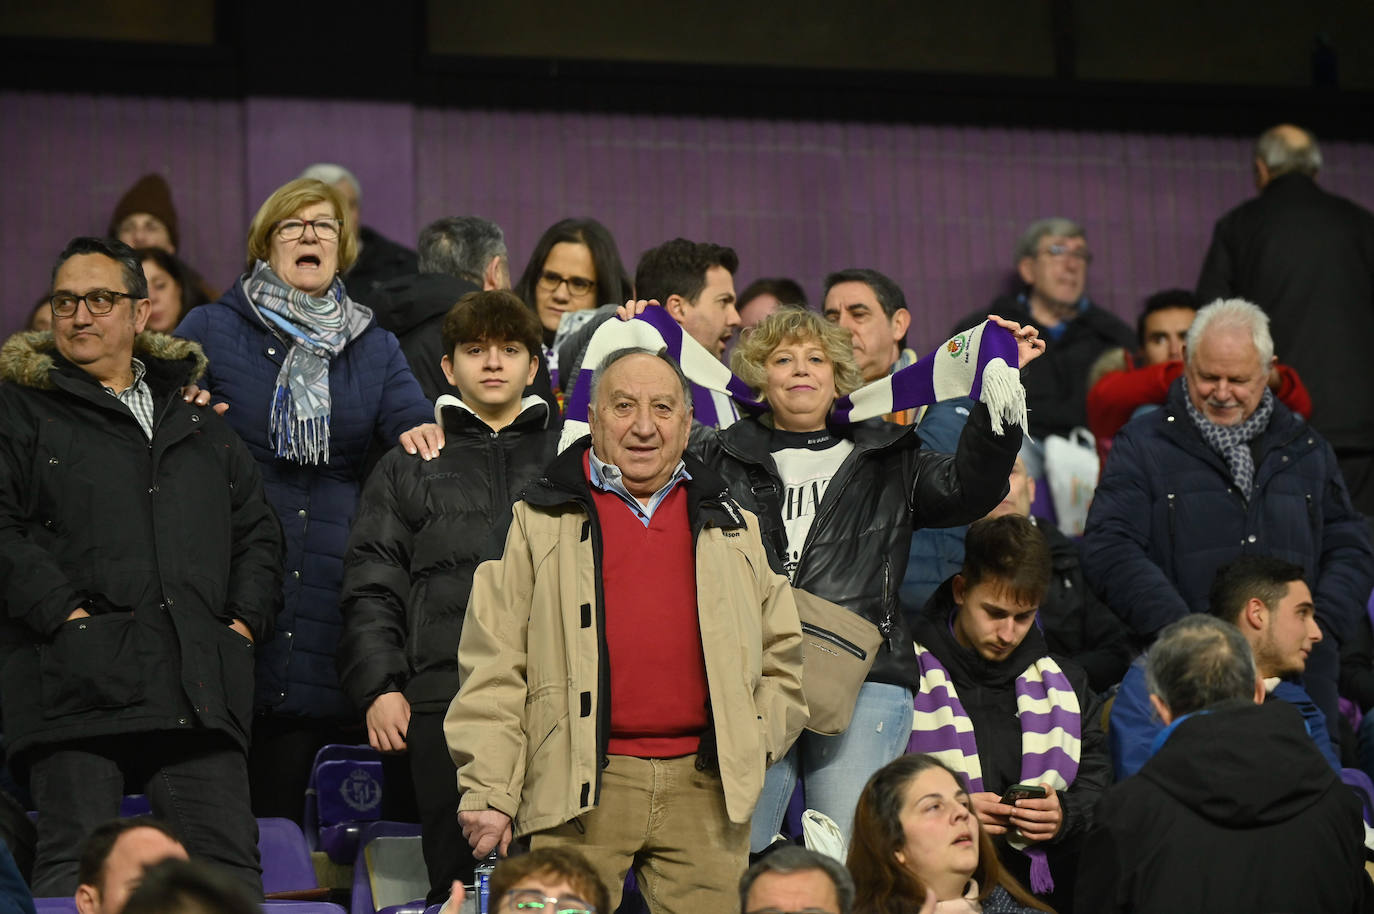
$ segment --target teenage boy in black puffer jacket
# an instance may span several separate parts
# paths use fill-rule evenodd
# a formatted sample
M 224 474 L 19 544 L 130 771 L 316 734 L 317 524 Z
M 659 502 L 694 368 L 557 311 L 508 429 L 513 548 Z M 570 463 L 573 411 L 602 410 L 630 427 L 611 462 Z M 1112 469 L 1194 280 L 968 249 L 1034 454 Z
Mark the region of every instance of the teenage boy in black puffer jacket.
M 444 901 L 454 880 L 471 883 L 475 861 L 458 825 L 456 772 L 442 730 L 444 715 L 458 688 L 457 650 L 473 575 L 480 562 L 501 557 L 514 503 L 527 482 L 539 476 L 555 452 L 558 430 L 543 399 L 521 395 L 537 371 L 542 329 L 530 309 L 508 291 L 485 291 L 465 295 L 443 320 L 443 371 L 463 399 L 444 394 L 436 401 L 436 421 L 443 426 L 447 443 L 437 459 L 426 462 L 398 447 L 384 456 L 367 482 L 351 534 L 341 597 L 344 626 L 337 664 L 345 691 L 365 711 L 370 744 L 382 752 L 408 752 L 423 829 L 423 850 L 431 881 L 429 903 Z

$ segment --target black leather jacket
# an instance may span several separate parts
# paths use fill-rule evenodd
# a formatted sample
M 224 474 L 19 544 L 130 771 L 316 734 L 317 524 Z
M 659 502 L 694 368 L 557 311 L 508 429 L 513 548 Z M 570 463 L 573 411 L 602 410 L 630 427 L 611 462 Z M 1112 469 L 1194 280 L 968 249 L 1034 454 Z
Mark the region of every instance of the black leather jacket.
M 849 608 L 878 626 L 886 637 L 867 680 L 916 688 L 915 652 L 898 604 L 898 589 L 907 564 L 911 534 L 915 528 L 963 525 L 982 516 L 1001 500 L 1022 439 L 1020 427 L 1011 427 L 1000 437 L 991 431 L 987 409 L 979 403 L 972 412 L 954 455 L 923 450 L 912 426 L 900 426 L 874 419 L 832 431 L 854 441 L 854 449 L 830 480 L 792 580 L 792 585 Z M 781 570 L 787 543 L 779 497 L 784 489 L 770 450 L 770 428 L 765 419 L 746 418 L 722 430 L 701 430 L 694 436 L 693 449 L 726 480 L 731 495 L 744 507 L 759 516 L 764 544 L 776 569 Z

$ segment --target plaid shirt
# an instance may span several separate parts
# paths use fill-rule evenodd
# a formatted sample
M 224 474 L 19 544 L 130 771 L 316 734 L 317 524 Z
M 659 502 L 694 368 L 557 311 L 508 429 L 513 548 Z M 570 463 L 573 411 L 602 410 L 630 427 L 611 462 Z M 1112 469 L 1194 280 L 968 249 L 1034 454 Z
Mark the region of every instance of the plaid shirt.
M 109 387 L 104 387 L 105 391 L 125 405 L 144 431 L 145 435 L 151 440 L 154 415 L 154 404 L 150 389 L 143 380 L 147 368 L 138 358 L 133 358 L 131 365 L 133 373 L 133 380 L 130 386 L 123 391 L 118 393 Z

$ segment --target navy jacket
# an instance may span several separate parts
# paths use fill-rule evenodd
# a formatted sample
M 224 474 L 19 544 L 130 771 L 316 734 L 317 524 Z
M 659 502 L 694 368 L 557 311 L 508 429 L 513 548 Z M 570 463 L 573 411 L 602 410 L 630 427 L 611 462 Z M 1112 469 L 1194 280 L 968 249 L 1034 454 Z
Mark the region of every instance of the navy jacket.
M 1251 443 L 1256 465 L 1255 489 L 1248 501 L 1234 488 L 1225 461 L 1207 445 L 1187 415 L 1181 379 L 1172 386 L 1165 407 L 1129 422 L 1116 437 L 1088 516 L 1083 547 L 1083 568 L 1090 584 L 1141 640 L 1151 640 L 1159 629 L 1191 612 L 1206 612 L 1210 587 L 1218 568 L 1244 554 L 1270 555 L 1300 565 L 1313 591 L 1317 617 L 1324 631 L 1342 641 L 1364 608 L 1374 577 L 1374 564 L 1364 518 L 1354 510 L 1330 445 L 1299 416 L 1277 402 L 1267 429 Z
M 425 399 L 394 336 L 372 323 L 331 362 L 329 373 L 331 399 L 330 460 L 323 466 L 305 466 L 276 457 L 268 439 L 268 413 L 279 369 L 290 347 L 276 331 L 268 328 L 248 301 L 240 280 L 217 302 L 193 309 L 177 328 L 177 335 L 200 342 L 210 363 L 202 385 L 231 406 L 225 416 L 259 463 L 268 497 L 286 533 L 284 604 L 276 622 L 278 636 L 258 653 L 256 708 L 279 713 L 338 720 L 355 718 L 357 712 L 340 689 L 334 659 L 341 631 L 339 599 L 345 551 L 363 480 L 366 455 L 374 436 L 390 447 L 403 431 L 433 420 L 431 404 Z

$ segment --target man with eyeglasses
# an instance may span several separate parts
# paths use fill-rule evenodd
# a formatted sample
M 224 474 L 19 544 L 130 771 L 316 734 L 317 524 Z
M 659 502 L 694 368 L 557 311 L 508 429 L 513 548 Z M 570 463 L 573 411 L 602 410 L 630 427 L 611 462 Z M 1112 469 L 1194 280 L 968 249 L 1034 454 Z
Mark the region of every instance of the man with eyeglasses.
M 52 332 L 17 334 L 0 349 L 0 599 L 8 611 L 0 633 L 0 700 L 13 767 L 29 783 L 38 817 L 32 889 L 39 896 L 71 895 L 78 887 L 78 851 L 89 832 L 116 815 L 125 787 L 148 796 L 154 813 L 183 836 L 187 851 L 217 864 L 261 895 L 256 826 L 249 804 L 246 751 L 253 696 L 255 642 L 269 637 L 280 594 L 282 536 L 275 516 L 265 499 L 257 465 L 235 433 L 212 409 L 185 402 L 180 389 L 202 373 L 207 362 L 197 344 L 143 331 L 151 308 L 138 254 L 119 241 L 77 237 L 61 254 L 52 272 Z
M 1047 343 L 1045 354 L 1021 373 L 1030 411 L 1030 434 L 1037 439 L 1050 434 L 1064 435 L 1077 426 L 1087 426 L 1086 401 L 1090 368 L 1102 353 L 1114 347 L 1133 348 L 1135 339 L 1132 329 L 1118 317 L 1094 304 L 1085 293 L 1088 267 L 1092 259 L 1082 227 L 1067 218 L 1045 218 L 1032 223 L 1021 236 L 1015 251 L 1017 274 L 1024 286 L 1017 294 L 999 296 L 989 307 L 970 314 L 956 324 L 956 332 L 978 324 L 990 313 L 1036 328 Z

